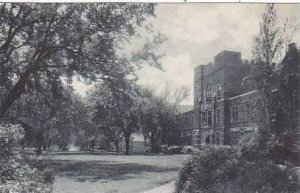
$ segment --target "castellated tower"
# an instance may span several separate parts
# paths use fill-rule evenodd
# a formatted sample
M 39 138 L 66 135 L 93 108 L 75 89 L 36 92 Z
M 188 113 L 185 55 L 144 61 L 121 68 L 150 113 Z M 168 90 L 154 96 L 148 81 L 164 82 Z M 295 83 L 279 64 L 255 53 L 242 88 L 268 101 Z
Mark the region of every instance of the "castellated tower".
M 199 65 L 194 70 L 194 117 L 195 117 L 193 137 L 193 145 L 197 147 L 200 144 L 230 144 L 230 115 L 230 107 L 229 102 L 231 97 L 237 96 L 243 93 L 243 90 L 241 86 L 241 81 L 250 71 L 250 67 L 248 62 L 241 60 L 241 52 L 229 51 L 225 50 L 214 56 L 214 62 L 206 65 Z

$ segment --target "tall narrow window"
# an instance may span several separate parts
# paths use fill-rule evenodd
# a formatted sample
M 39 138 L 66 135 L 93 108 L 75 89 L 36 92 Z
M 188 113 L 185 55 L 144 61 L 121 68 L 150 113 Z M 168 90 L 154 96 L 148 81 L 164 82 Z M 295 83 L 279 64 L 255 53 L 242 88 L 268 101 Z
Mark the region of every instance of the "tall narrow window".
M 238 106 L 234 106 L 232 107 L 231 108 L 231 123 L 235 123 L 238 122 L 238 116 L 239 118 L 238 111 Z
M 239 110 L 238 114 L 239 118 L 238 116 L 239 120 L 240 121 L 242 122 L 246 120 L 246 108 L 245 104 L 241 104 L 238 109 Z
M 212 87 L 211 83 L 207 83 L 206 88 L 206 102 L 211 102 L 212 100 Z
M 217 108 L 216 111 L 216 124 L 220 124 L 220 120 L 221 116 L 220 108 Z
M 203 111 L 202 114 L 202 119 L 201 117 L 202 122 L 202 126 L 207 126 L 207 111 Z
M 221 98 L 221 86 L 217 86 L 217 100 L 220 100 Z
M 296 113 L 296 121 L 297 125 L 300 125 L 300 110 L 297 110 Z
M 278 101 L 277 101 L 279 97 L 278 95 L 278 91 L 279 90 L 275 89 L 273 91 L 272 89 L 272 94 L 270 102 L 271 103 L 270 107 L 271 105 L 271 111 L 274 112 L 276 111 L 277 107 Z
M 250 105 L 251 104 L 247 103 L 245 105 L 245 120 L 247 120 L 247 122 L 250 118 L 250 112 L 251 114 L 250 109 Z
M 260 105 L 260 101 L 262 101 L 258 99 L 260 98 L 255 98 L 257 99 L 253 99 L 253 102 L 251 116 L 253 118 L 251 118 L 253 122 L 255 122 L 259 121 L 259 114 L 261 113 L 259 113 L 262 108 Z
M 254 109 L 252 113 L 251 114 L 251 121 L 253 122 L 257 122 L 258 120 L 258 114 L 259 114 L 257 109 Z
M 231 145 L 236 145 L 239 141 L 239 132 L 237 131 L 233 131 L 235 132 L 231 132 L 231 134 L 230 141 Z
M 256 108 L 260 109 L 263 108 L 262 98 L 261 100 L 261 98 L 257 98 L 256 101 Z
M 216 132 L 216 144 L 219 145 L 220 143 L 220 133 L 218 132 Z
M 211 126 L 212 122 L 212 111 L 210 110 L 206 111 L 208 112 L 208 125 Z

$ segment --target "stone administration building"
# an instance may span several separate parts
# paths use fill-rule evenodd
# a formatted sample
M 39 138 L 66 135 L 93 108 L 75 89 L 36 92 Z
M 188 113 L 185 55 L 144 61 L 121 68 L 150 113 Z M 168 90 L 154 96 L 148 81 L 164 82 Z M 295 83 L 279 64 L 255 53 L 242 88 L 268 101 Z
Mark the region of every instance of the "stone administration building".
M 251 64 L 246 60 L 241 60 L 241 52 L 229 51 L 223 51 L 214 57 L 214 62 L 206 65 L 199 65 L 194 70 L 194 113 L 188 113 L 192 118 L 189 120 L 193 120 L 194 128 L 192 132 L 192 144 L 196 147 L 200 144 L 233 145 L 237 143 L 241 135 L 248 132 L 252 132 L 258 129 L 258 123 L 259 115 L 255 106 L 255 105 L 260 103 L 261 98 L 258 90 L 255 90 L 252 83 L 247 80 L 251 70 Z M 276 92 L 275 86 L 272 92 Z

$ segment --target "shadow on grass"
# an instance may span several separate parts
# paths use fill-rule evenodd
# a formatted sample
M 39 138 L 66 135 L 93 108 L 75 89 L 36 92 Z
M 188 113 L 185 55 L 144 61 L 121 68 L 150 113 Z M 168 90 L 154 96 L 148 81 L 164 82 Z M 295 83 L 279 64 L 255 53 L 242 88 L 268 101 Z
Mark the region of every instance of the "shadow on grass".
M 114 180 L 114 181 L 119 180 L 124 180 L 132 178 L 136 178 L 135 174 L 136 176 L 144 172 L 157 172 L 159 173 L 164 172 L 177 171 L 180 169 L 177 167 L 163 167 L 147 165 L 143 165 L 134 163 L 125 163 L 106 161 L 81 161 L 59 160 L 48 160 L 47 165 L 52 168 L 55 174 L 61 176 L 65 176 L 73 179 L 80 182 L 90 181 L 91 182 L 95 182 L 99 180 L 105 180 L 109 181 Z

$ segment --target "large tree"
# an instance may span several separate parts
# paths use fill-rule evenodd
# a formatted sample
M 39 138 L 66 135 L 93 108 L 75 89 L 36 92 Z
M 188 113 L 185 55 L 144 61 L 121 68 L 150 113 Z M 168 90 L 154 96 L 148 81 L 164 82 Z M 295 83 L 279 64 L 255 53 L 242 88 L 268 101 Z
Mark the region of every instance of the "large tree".
M 82 112 L 75 104 L 79 102 L 76 96 L 70 88 L 65 89 L 61 88 L 61 93 L 59 96 L 58 94 L 52 95 L 51 92 L 44 93 L 42 94 L 36 91 L 25 94 L 18 98 L 12 107 L 7 117 L 13 122 L 20 123 L 26 129 L 26 133 L 25 138 L 28 145 L 34 145 L 37 149 L 37 153 L 40 154 L 43 148 L 44 150 L 52 144 L 56 144 L 62 147 L 67 147 L 70 137 L 71 132 L 72 133 L 71 129 L 76 130 L 76 126 L 78 121 L 77 112 Z M 44 97 L 45 94 L 48 97 Z
M 279 161 L 287 160 L 299 163 L 299 134 L 299 116 L 300 108 L 299 104 L 300 84 L 300 53 L 295 44 L 290 44 L 289 49 L 286 55 L 281 64 L 280 68 L 276 74 L 278 78 L 279 82 L 278 87 L 275 93 L 273 107 L 273 112 L 275 116 L 273 118 L 274 122 L 273 127 L 273 132 L 278 142 L 277 147 L 277 157 Z
M 277 74 L 280 82 L 278 87 L 276 103 L 277 115 L 276 120 L 277 125 L 276 135 L 283 134 L 294 134 L 299 132 L 299 120 L 299 112 L 300 108 L 299 105 L 300 83 L 300 53 L 298 48 L 297 50 L 296 44 L 293 43 L 289 45 L 289 49 L 281 64 L 281 67 Z
M 133 34 L 135 24 L 139 25 L 144 21 L 146 17 L 154 14 L 154 4 L 122 4 L 118 3 L 80 4 L 36 4 L 28 3 L 24 4 L 4 3 L 0 5 L 0 88 L 6 92 L 0 105 L 0 119 L 3 118 L 16 99 L 23 93 L 26 88 L 31 86 L 28 82 L 32 82 L 37 85 L 41 82 L 48 84 L 50 90 L 56 85 L 52 82 L 59 82 L 59 78 L 66 76 L 70 77 L 75 74 L 91 80 L 118 76 L 110 69 L 114 66 L 121 64 L 115 54 L 116 40 L 122 36 L 128 36 Z
M 261 99 L 255 107 L 259 113 L 260 121 L 262 126 L 260 131 L 264 133 L 270 133 L 271 129 L 271 102 L 273 75 L 276 66 L 274 62 L 278 62 L 279 57 L 282 51 L 284 43 L 282 34 L 282 30 L 278 23 L 278 19 L 277 12 L 275 8 L 274 4 L 268 4 L 265 9 L 265 11 L 262 15 L 262 19 L 260 25 L 260 30 L 258 35 L 256 35 L 254 41 L 253 54 L 255 65 L 254 74 L 256 87 L 260 90 L 260 94 L 262 95 Z
M 255 67 L 253 72 L 255 79 L 255 83 L 254 83 L 262 96 L 260 103 L 256 107 L 259 112 L 260 121 L 262 125 L 264 132 L 271 133 L 271 122 L 274 117 L 271 116 L 272 110 L 272 104 L 274 107 L 274 99 L 272 91 L 278 87 L 281 93 L 285 84 L 285 90 L 289 93 L 293 92 L 287 90 L 288 86 L 292 91 L 295 87 L 295 83 L 287 83 L 286 79 L 291 73 L 291 69 L 292 67 L 295 73 L 297 72 L 297 48 L 294 46 L 293 50 L 288 50 L 287 46 L 291 43 L 293 36 L 297 29 L 295 27 L 295 21 L 287 18 L 283 26 L 278 22 L 278 15 L 274 4 L 268 4 L 265 9 L 265 11 L 262 15 L 262 19 L 260 25 L 260 31 L 255 37 L 253 51 L 253 55 Z M 289 52 L 295 52 L 293 53 L 287 53 Z M 289 104 L 286 103 L 284 106 Z
M 291 44 L 289 51 L 285 53 L 287 46 L 291 43 L 294 30 L 289 30 L 293 24 L 287 25 L 289 21 L 288 19 L 284 25 L 280 25 L 274 4 L 268 4 L 262 16 L 262 20 L 260 24 L 260 29 L 259 33 L 255 38 L 253 50 L 254 62 L 254 69 L 252 75 L 254 79 L 254 84 L 259 93 L 260 97 L 254 105 L 255 114 L 257 114 L 259 126 L 259 135 L 257 139 L 258 141 L 251 146 L 249 146 L 250 149 L 255 147 L 253 153 L 257 154 L 267 152 L 276 159 L 285 159 L 290 147 L 291 140 L 282 135 L 295 132 L 297 105 L 296 95 L 299 93 L 297 87 L 299 84 L 297 76 L 299 73 L 299 65 L 298 52 L 295 45 Z
M 90 102 L 92 109 L 93 113 L 93 119 L 97 126 L 102 128 L 104 133 L 110 140 L 114 142 L 118 150 L 118 144 L 120 140 L 124 137 L 126 146 L 125 151 L 126 154 L 129 154 L 129 146 L 131 134 L 137 130 L 138 116 L 138 109 L 135 103 L 138 100 L 134 82 L 128 80 L 123 84 L 117 83 L 113 81 L 109 84 L 105 84 L 97 85 L 93 91 L 90 96 Z
M 141 98 L 139 102 L 139 108 L 140 106 L 139 115 L 139 123 L 143 132 L 145 136 L 150 138 L 151 144 L 151 152 L 159 152 L 162 141 L 162 137 L 168 135 L 168 133 L 172 133 L 176 132 L 177 123 L 176 119 L 176 115 L 178 112 L 178 108 L 183 99 L 187 97 L 188 90 L 184 87 L 176 90 L 167 89 L 162 93 L 159 94 L 154 91 L 150 89 L 142 89 L 141 94 Z

